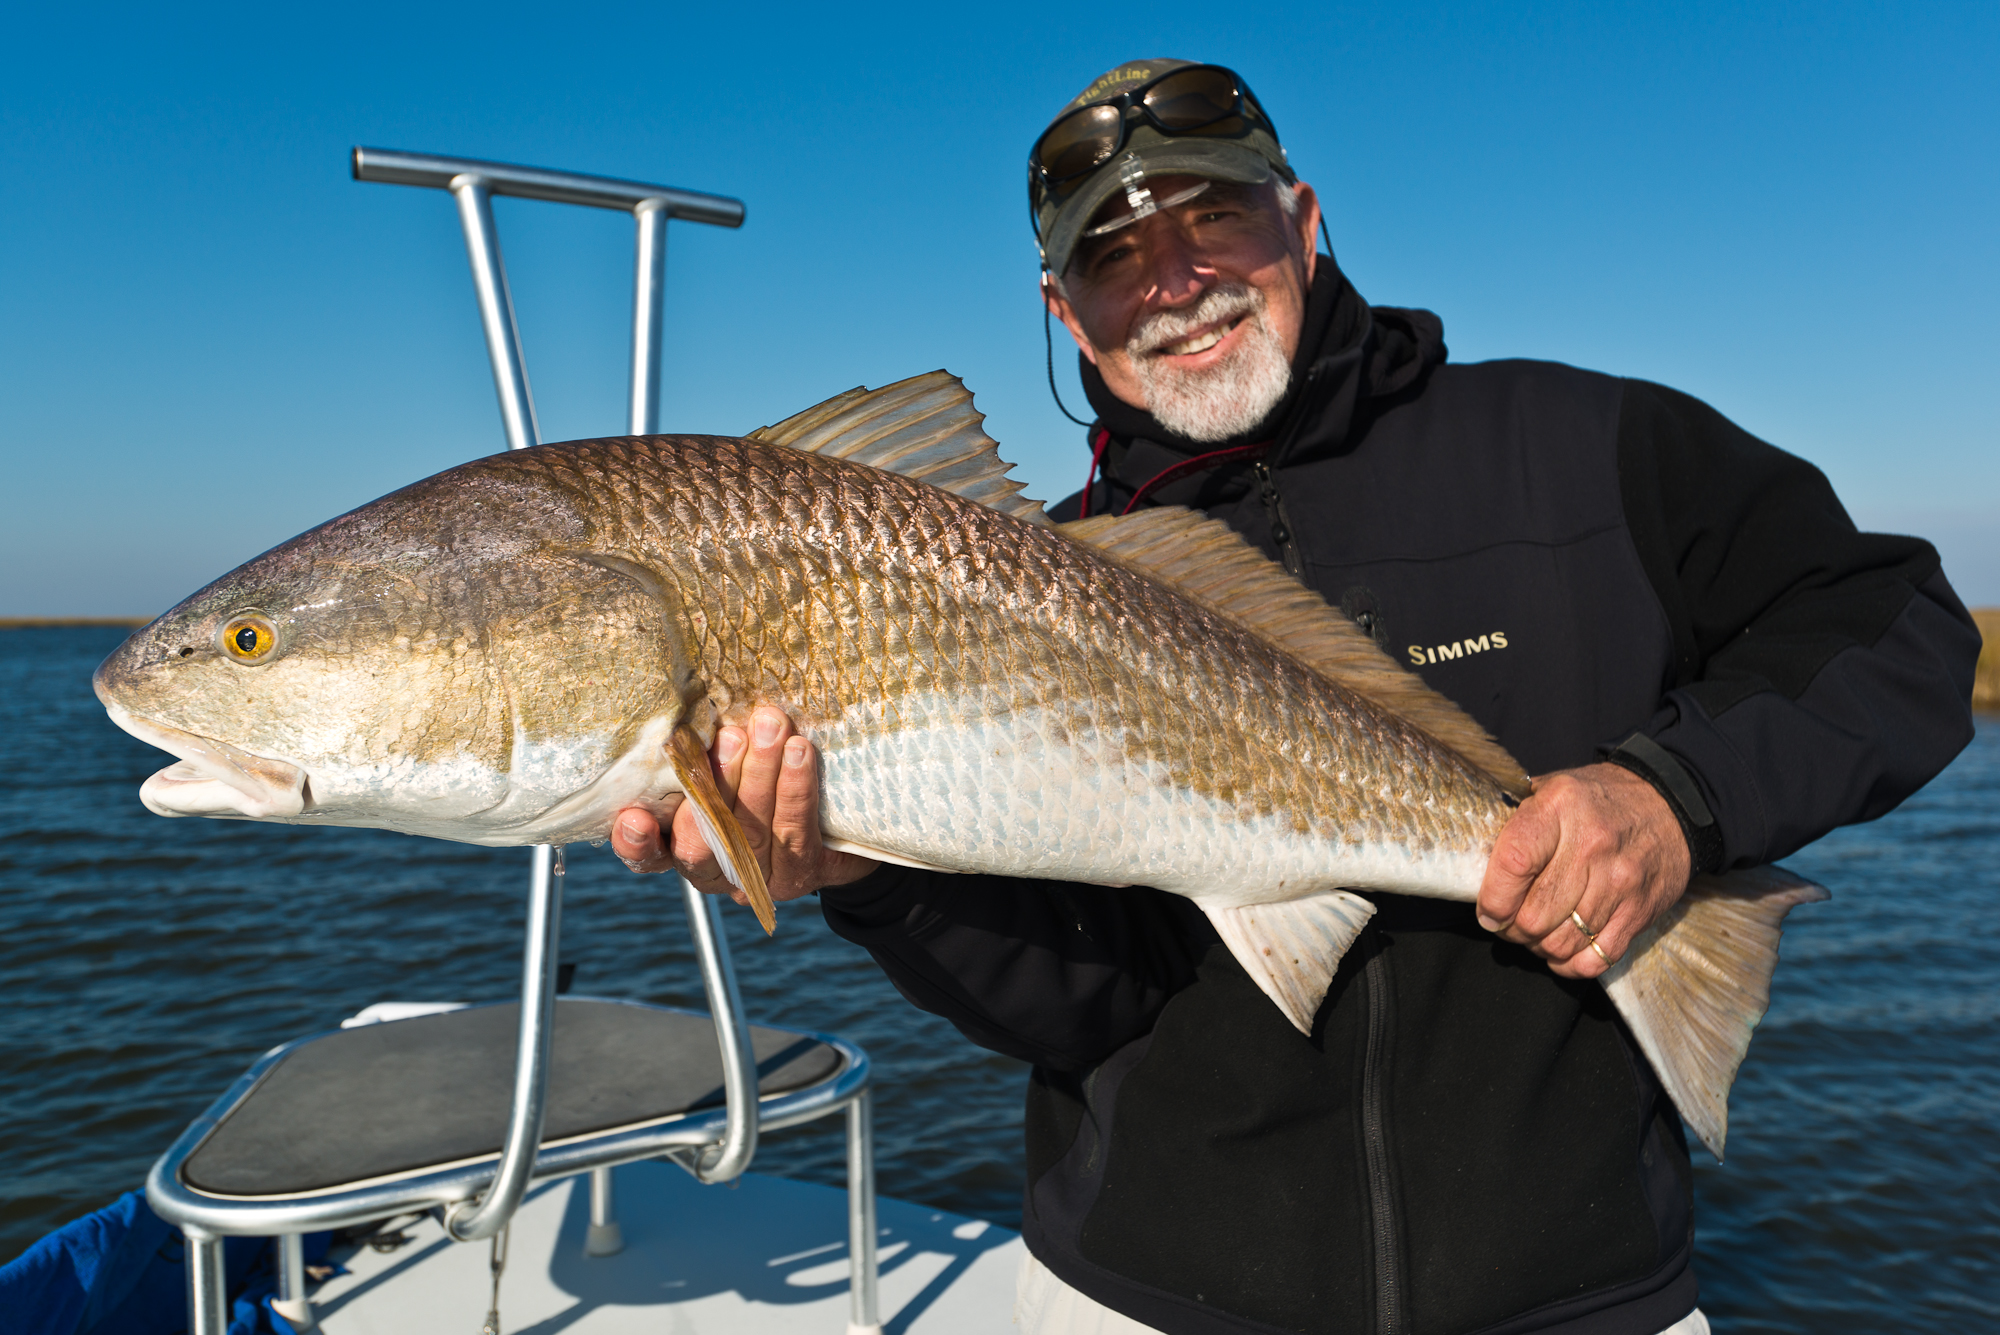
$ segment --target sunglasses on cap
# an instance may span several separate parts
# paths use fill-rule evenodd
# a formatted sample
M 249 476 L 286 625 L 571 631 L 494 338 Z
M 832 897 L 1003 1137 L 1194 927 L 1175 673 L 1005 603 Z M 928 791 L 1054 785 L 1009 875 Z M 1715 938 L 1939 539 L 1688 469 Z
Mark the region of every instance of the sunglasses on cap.
M 1164 135 L 1234 135 L 1247 120 L 1261 125 L 1275 137 L 1277 132 L 1240 77 L 1227 68 L 1214 65 L 1180 66 L 1127 91 L 1069 112 L 1048 128 L 1036 143 L 1029 160 L 1031 176 L 1046 191 L 1090 174 L 1114 157 L 1124 147 L 1133 124 L 1144 121 Z

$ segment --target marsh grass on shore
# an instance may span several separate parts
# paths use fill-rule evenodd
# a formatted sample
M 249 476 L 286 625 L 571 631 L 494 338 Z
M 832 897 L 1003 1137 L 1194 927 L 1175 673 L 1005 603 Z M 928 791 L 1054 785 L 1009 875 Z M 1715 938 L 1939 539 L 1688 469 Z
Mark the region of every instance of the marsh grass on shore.
M 1983 608 L 1971 612 L 1984 639 L 1977 667 L 1972 703 L 1975 710 L 1985 712 L 2000 712 L 2000 608 Z

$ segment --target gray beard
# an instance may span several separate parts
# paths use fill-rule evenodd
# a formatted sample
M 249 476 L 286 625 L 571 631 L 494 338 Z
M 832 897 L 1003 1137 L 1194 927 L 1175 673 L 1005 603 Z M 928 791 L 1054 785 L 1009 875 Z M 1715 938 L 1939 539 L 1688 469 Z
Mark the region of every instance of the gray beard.
M 1207 443 L 1239 436 L 1256 426 L 1280 403 L 1289 388 L 1291 366 L 1276 335 L 1267 322 L 1264 294 L 1246 285 L 1232 284 L 1211 289 L 1192 308 L 1157 313 L 1143 322 L 1128 341 L 1127 350 L 1151 415 L 1168 430 L 1191 441 Z M 1150 353 L 1184 339 L 1201 325 L 1243 314 L 1241 344 L 1227 359 L 1196 374 L 1173 369 Z

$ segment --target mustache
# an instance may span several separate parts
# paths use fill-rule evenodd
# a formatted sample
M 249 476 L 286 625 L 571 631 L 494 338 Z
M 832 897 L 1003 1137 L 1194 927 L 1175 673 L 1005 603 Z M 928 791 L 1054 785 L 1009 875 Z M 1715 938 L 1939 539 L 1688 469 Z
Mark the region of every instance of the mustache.
M 1240 317 L 1261 318 L 1265 304 L 1262 293 L 1246 284 L 1230 283 L 1210 289 L 1194 305 L 1182 309 L 1157 312 L 1142 321 L 1128 338 L 1127 351 L 1136 359 L 1183 340 L 1208 325 L 1225 322 Z

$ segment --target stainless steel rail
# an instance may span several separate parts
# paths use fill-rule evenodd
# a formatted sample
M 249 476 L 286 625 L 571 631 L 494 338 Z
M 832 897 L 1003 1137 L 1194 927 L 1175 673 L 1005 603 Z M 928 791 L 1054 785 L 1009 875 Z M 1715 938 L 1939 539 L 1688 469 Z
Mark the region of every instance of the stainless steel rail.
M 310 1036 L 276 1047 L 259 1059 L 190 1125 L 150 1170 L 145 1189 L 150 1209 L 181 1228 L 187 1241 L 189 1328 L 193 1335 L 224 1335 L 228 1322 L 222 1270 L 222 1238 L 229 1236 L 281 1236 L 341 1228 L 472 1200 L 489 1187 L 504 1166 L 501 1156 L 370 1185 L 274 1198 L 235 1198 L 209 1195 L 186 1185 L 181 1168 L 233 1108 L 289 1053 L 323 1035 Z M 831 1034 L 786 1030 L 832 1047 L 843 1060 L 839 1074 L 810 1088 L 756 1100 L 757 1122 L 764 1130 L 786 1129 L 842 1110 L 846 1111 L 849 1209 L 849 1247 L 852 1269 L 850 1335 L 872 1335 L 880 1331 L 869 1060 L 860 1048 Z M 530 1182 L 561 1178 L 649 1158 L 699 1155 L 727 1138 L 732 1108 L 670 1116 L 610 1135 L 597 1133 L 541 1147 L 534 1160 Z M 310 1319 L 300 1286 L 298 1312 Z
M 706 992 L 714 1022 L 724 1078 L 726 1121 L 725 1135 L 712 1151 L 702 1151 L 688 1166 L 698 1180 L 707 1183 L 729 1181 L 745 1171 L 756 1149 L 760 1121 L 756 1060 L 723 927 L 720 898 L 702 893 L 684 880 L 684 899 L 695 939 Z
M 629 180 L 459 157 L 357 146 L 352 152 L 352 174 L 356 181 L 450 189 L 454 178 L 469 175 L 482 177 L 491 183 L 494 193 L 543 201 L 629 211 L 656 200 L 676 219 L 733 228 L 741 226 L 746 216 L 745 205 L 738 199 Z
M 740 200 L 652 184 L 489 161 L 356 146 L 350 165 L 355 180 L 441 189 L 450 192 L 458 207 L 508 448 L 529 448 L 539 443 L 539 429 L 491 203 L 494 194 L 631 212 L 635 220 L 634 305 L 627 430 L 645 435 L 658 430 L 666 225 L 671 218 L 735 228 L 747 214 Z M 517 1207 L 540 1139 L 557 911 L 550 911 L 546 939 L 536 937 L 533 914 L 524 977 L 519 1059 L 505 1152 L 491 1192 L 477 1207 L 459 1206 L 447 1218 L 448 1233 L 463 1241 L 493 1236 Z M 754 1152 L 757 1133 L 755 1065 L 724 939 L 709 907 L 689 888 L 689 907 L 723 1059 L 730 1122 L 720 1145 L 693 1167 L 702 1181 L 724 1181 L 741 1174 Z M 530 903 L 550 902 L 550 866 L 560 867 L 560 853 L 545 846 L 535 851 Z M 606 1226 L 613 1223 L 607 1183 L 598 1213 Z M 540 1004 L 530 1004 L 538 966 L 544 973 Z
M 188 1272 L 187 1294 L 190 1328 L 197 1335 L 224 1335 L 227 1329 L 227 1289 L 222 1238 L 182 1223 L 185 1242 L 185 1262 Z
M 672 219 L 736 228 L 746 220 L 746 206 L 738 199 L 640 182 L 473 159 L 357 146 L 352 152 L 351 170 L 357 181 L 436 188 L 450 192 L 458 202 L 510 449 L 538 444 L 533 407 L 491 210 L 491 196 L 500 195 L 632 212 L 635 219 L 635 287 L 628 431 L 646 435 L 658 430 L 659 358 L 663 313 L 666 223 Z
M 623 1248 L 622 1229 L 615 1215 L 615 1198 L 612 1172 L 608 1166 L 590 1169 L 589 1182 L 589 1222 L 586 1233 L 585 1254 L 591 1257 L 604 1257 L 618 1254 Z
M 313 1325 L 311 1305 L 308 1297 L 303 1252 L 303 1235 L 296 1233 L 286 1233 L 278 1237 L 278 1284 L 272 1303 L 274 1310 L 297 1329 Z
M 635 251 L 634 306 L 628 422 L 628 433 L 636 435 L 654 434 L 659 428 L 660 356 L 662 339 L 666 249 L 666 224 L 670 215 L 666 205 L 656 200 L 648 200 L 635 207 Z
M 501 1159 L 491 1188 L 478 1203 L 460 1202 L 448 1209 L 443 1222 L 446 1233 L 461 1243 L 489 1238 L 502 1231 L 527 1192 L 545 1121 L 550 1043 L 554 1009 L 557 947 L 565 868 L 560 846 L 539 846 L 534 849 L 532 883 L 522 970 L 522 991 L 511 1114 Z
M 848 1163 L 847 1167 L 850 1250 L 850 1318 L 848 1335 L 879 1335 L 881 1328 L 878 1309 L 877 1206 L 874 1179 L 871 1096 L 865 1085 L 858 1090 L 846 1107 Z
M 477 1197 L 496 1178 L 500 1156 L 359 1187 L 331 1189 L 281 1198 L 240 1198 L 211 1195 L 187 1186 L 180 1170 L 231 1109 L 275 1066 L 296 1048 L 326 1035 L 314 1035 L 277 1047 L 264 1055 L 194 1121 L 152 1167 L 145 1185 L 149 1206 L 164 1218 L 212 1238 L 311 1232 L 345 1227 Z M 666 1117 L 612 1134 L 594 1133 L 539 1148 L 530 1177 L 536 1181 L 560 1178 L 690 1148 L 708 1148 L 725 1138 L 729 1116 L 723 1108 Z M 810 1088 L 758 1099 L 759 1123 L 765 1131 L 795 1126 L 846 1108 L 866 1091 L 870 1076 L 869 1060 L 861 1049 L 835 1035 L 784 1029 L 834 1048 L 843 1062 L 837 1075 Z M 864 1152 L 858 1160 L 850 1147 L 850 1167 L 858 1162 L 872 1179 L 872 1159 Z
M 454 177 L 449 188 L 457 204 L 463 230 L 506 437 L 509 449 L 523 449 L 539 444 L 539 431 L 491 204 L 491 183 L 478 176 Z

